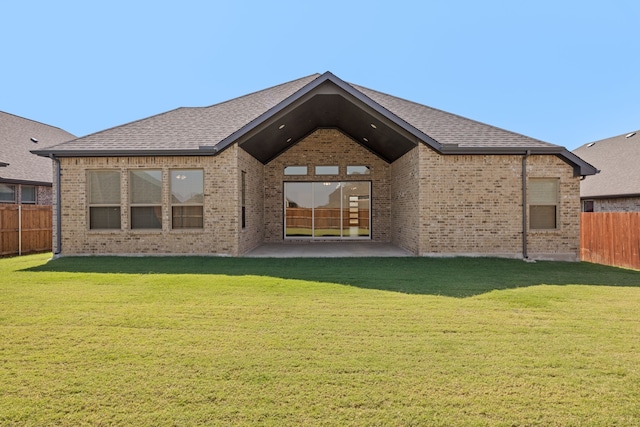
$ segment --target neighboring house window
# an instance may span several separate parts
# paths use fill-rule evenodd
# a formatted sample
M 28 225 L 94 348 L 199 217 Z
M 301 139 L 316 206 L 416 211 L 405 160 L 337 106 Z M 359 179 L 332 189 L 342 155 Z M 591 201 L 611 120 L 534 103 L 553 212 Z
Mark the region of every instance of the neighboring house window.
M 171 170 L 171 191 L 172 229 L 199 228 L 203 228 L 203 205 L 204 201 L 203 182 L 203 170 Z
M 0 202 L 11 203 L 16 203 L 16 186 L 8 184 L 0 184 Z
M 241 225 L 243 229 L 246 228 L 246 172 L 242 170 L 241 175 Z
M 284 169 L 284 175 L 307 175 L 308 171 L 306 166 L 286 166 Z
M 559 179 L 531 179 L 529 183 L 529 212 L 530 216 L 529 221 L 530 225 L 530 229 L 557 229 L 558 197 Z
M 22 185 L 21 188 L 21 203 L 28 204 L 35 204 L 37 200 L 35 199 L 37 198 L 36 194 L 37 194 L 35 186 L 26 186 Z
M 131 170 L 129 176 L 130 204 L 130 220 L 132 229 L 162 229 L 162 170 Z
M 315 169 L 315 174 L 318 175 L 338 175 L 339 173 L 339 166 L 316 166 Z
M 583 201 L 583 212 L 594 212 L 594 201 L 592 200 L 587 200 Z
M 89 215 L 89 229 L 121 229 L 121 210 L 120 171 L 88 171 L 88 193 Z

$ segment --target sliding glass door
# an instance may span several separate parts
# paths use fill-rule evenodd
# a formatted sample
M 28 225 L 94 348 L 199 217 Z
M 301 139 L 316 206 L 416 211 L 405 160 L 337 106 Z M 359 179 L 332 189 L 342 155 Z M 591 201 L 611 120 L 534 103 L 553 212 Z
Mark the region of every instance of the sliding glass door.
M 329 238 L 346 239 L 356 238 L 369 239 L 371 235 L 370 226 L 370 182 L 306 182 L 284 183 L 285 238 L 318 238 L 325 239 Z

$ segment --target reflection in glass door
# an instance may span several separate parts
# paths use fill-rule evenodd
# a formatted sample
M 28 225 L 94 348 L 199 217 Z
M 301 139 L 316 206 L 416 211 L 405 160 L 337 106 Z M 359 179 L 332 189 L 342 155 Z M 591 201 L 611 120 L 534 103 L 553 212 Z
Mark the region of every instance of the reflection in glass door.
M 313 206 L 312 202 L 313 198 L 312 183 L 285 183 L 285 235 L 288 237 L 312 237 L 313 229 Z
M 298 183 L 284 183 L 285 237 L 296 238 L 370 238 L 370 182 L 298 182 Z
M 342 205 L 343 219 L 342 223 L 343 227 L 342 233 L 343 237 L 370 237 L 370 205 L 369 182 L 346 182 L 342 188 Z

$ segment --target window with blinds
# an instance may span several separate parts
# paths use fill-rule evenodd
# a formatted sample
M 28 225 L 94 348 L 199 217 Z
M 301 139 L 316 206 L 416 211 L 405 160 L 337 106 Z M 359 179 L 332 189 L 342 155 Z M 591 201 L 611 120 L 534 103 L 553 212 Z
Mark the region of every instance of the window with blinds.
M 557 229 L 558 204 L 559 196 L 559 180 L 554 178 L 548 179 L 543 179 L 530 179 L 529 184 L 529 228 L 533 230 L 550 229 Z
M 121 204 L 120 175 L 120 171 L 95 171 L 88 171 L 88 177 L 87 181 L 88 185 L 89 229 L 121 229 Z
M 130 219 L 131 229 L 162 229 L 162 170 L 136 170 L 129 173 L 130 209 Z

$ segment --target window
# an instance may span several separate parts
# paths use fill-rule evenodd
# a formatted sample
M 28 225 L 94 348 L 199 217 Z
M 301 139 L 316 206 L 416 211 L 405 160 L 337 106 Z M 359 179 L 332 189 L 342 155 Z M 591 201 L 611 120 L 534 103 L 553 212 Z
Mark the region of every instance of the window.
M 203 205 L 204 201 L 203 182 L 203 170 L 171 170 L 171 193 L 172 215 L 172 229 L 182 229 L 203 228 Z
M 353 181 L 355 182 L 284 182 L 284 207 L 285 227 L 284 238 L 359 239 L 371 239 L 371 211 L 370 207 L 371 191 L 371 182 Z
M 307 175 L 308 171 L 306 166 L 286 166 L 284 169 L 284 175 Z
M 557 224 L 558 187 L 558 179 L 531 179 L 529 183 L 529 213 L 530 229 L 557 229 Z
M 318 175 L 338 175 L 339 173 L 339 167 L 337 166 L 316 166 L 315 169 L 315 174 Z
M 130 171 L 129 178 L 130 202 L 130 220 L 132 229 L 162 229 L 162 171 L 158 170 L 136 170 Z
M 121 211 L 120 171 L 88 171 L 88 185 L 89 229 L 121 229 Z
M 21 202 L 25 204 L 35 204 L 37 196 L 36 195 L 36 187 L 34 186 L 23 186 L 25 185 L 21 186 Z
M 370 173 L 370 168 L 367 166 L 357 166 L 353 165 L 355 166 L 347 166 L 347 175 L 369 175 Z
M 583 201 L 583 212 L 594 212 L 594 201 L 592 200 L 587 200 Z
M 246 172 L 242 170 L 241 175 L 241 226 L 243 229 L 246 228 Z
M 16 186 L 7 184 L 0 184 L 0 202 L 11 203 L 16 203 Z

